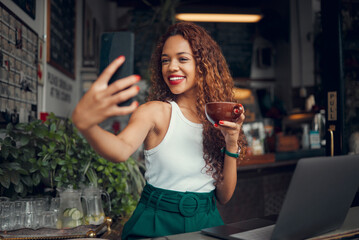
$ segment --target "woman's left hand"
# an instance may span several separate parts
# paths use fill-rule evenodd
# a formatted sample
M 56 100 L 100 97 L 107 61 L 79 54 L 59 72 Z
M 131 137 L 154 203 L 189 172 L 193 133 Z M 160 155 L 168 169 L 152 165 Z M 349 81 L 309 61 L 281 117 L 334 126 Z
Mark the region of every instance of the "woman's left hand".
M 219 128 L 221 131 L 225 139 L 227 150 L 229 146 L 232 146 L 238 148 L 237 143 L 242 126 L 245 119 L 244 110 L 243 112 L 237 121 L 237 122 L 224 121 L 220 120 L 218 125 L 215 125 L 215 127 Z
M 225 154 L 224 157 L 223 175 L 224 179 L 221 183 L 217 185 L 216 190 L 216 195 L 220 203 L 224 204 L 228 202 L 231 198 L 234 192 L 236 186 L 237 180 L 237 161 L 233 161 L 234 158 Z M 226 145 L 226 150 L 232 153 L 237 153 L 239 148 L 238 141 L 242 126 L 245 119 L 244 110 L 237 122 L 223 121 L 219 121 L 219 124 L 214 126 L 221 131 L 225 139 Z

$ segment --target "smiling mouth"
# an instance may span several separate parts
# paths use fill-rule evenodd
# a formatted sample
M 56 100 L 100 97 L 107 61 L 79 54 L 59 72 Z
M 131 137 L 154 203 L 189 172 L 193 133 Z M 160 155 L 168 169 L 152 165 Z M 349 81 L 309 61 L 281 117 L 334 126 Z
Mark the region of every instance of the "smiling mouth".
M 185 78 L 186 77 L 169 77 L 168 80 L 169 78 L 169 83 L 172 85 L 176 85 L 182 82 Z

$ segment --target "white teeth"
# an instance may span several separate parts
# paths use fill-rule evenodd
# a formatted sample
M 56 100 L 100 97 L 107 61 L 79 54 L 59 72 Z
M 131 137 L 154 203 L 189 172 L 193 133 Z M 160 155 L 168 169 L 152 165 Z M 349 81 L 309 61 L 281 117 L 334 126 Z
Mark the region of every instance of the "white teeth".
M 174 81 L 179 80 L 185 78 L 183 77 L 173 77 L 169 78 L 170 81 Z

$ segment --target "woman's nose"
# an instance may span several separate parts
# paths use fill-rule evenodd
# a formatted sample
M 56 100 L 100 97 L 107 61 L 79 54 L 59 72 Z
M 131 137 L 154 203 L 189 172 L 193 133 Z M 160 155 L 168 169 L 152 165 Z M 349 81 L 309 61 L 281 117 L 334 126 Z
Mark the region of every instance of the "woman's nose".
M 175 71 L 179 69 L 178 62 L 174 60 L 170 62 L 169 69 L 171 71 Z

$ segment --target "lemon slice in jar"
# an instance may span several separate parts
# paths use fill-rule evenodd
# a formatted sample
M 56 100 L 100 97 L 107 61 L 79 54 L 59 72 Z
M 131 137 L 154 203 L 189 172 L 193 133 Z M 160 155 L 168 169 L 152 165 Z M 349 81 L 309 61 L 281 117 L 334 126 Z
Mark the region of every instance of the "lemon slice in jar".
M 79 210 L 77 209 L 73 209 L 75 210 L 72 210 L 69 212 L 69 216 L 74 220 L 79 220 L 83 217 L 83 213 Z

